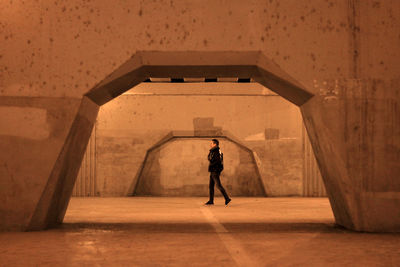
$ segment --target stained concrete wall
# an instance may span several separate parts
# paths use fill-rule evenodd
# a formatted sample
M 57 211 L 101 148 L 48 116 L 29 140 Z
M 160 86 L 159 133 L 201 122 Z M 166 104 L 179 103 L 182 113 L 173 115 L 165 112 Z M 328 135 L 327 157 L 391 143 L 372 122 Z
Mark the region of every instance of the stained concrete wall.
M 97 196 L 130 196 L 134 190 L 133 185 L 148 149 L 171 131 L 228 131 L 257 153 L 261 162 L 260 172 L 269 196 L 303 196 L 303 138 L 301 114 L 296 106 L 257 83 L 240 84 L 236 83 L 220 83 L 150 84 L 144 83 L 101 107 L 96 126 L 96 164 Z M 203 152 L 194 149 L 192 159 L 207 157 L 208 143 Z M 182 173 L 169 173 L 181 182 L 185 181 L 188 174 L 181 168 Z M 207 168 L 203 166 L 203 186 L 208 184 Z M 236 157 L 237 151 L 233 150 L 224 154 L 228 157 Z M 226 173 L 233 173 L 236 167 L 227 165 Z M 167 158 L 170 162 L 184 160 L 181 158 Z M 200 165 L 193 162 L 190 167 L 197 169 Z
M 66 3 L 45 0 L 27 2 L 13 1 L 3 2 L 0 11 L 0 37 L 2 41 L 0 48 L 0 96 L 4 114 L 14 113 L 16 107 L 22 108 L 24 116 L 38 106 L 47 111 L 45 120 L 49 122 L 48 137 L 42 142 L 25 136 L 22 132 L 30 132 L 33 126 L 21 119 L 14 124 L 7 122 L 13 128 L 1 131 L 1 181 L 0 208 L 2 229 L 26 229 L 35 219 L 35 208 L 39 206 L 49 180 L 56 161 L 63 159 L 59 157 L 68 135 L 69 126 L 77 112 L 79 103 L 85 93 L 138 50 L 241 50 L 260 50 L 306 87 L 314 90 L 317 97 L 302 109 L 308 131 L 322 171 L 337 223 L 352 229 L 375 231 L 396 229 L 400 225 L 399 204 L 399 147 L 399 62 L 400 1 L 352 0 L 330 1 L 226 1 L 136 1 L 122 2 L 73 0 Z M 46 131 L 40 130 L 34 136 L 47 136 Z M 70 164 L 79 166 L 79 158 Z M 46 127 L 39 119 L 40 128 Z M 6 120 L 2 120 L 3 129 Z
M 60 152 L 79 105 L 80 99 L 40 98 L 18 97 L 0 97 L 1 108 L 0 141 L 0 217 L 1 227 L 6 229 L 10 228 L 18 230 L 23 229 L 21 224 L 16 222 L 29 221 L 36 207 L 40 196 L 52 172 L 53 167 Z

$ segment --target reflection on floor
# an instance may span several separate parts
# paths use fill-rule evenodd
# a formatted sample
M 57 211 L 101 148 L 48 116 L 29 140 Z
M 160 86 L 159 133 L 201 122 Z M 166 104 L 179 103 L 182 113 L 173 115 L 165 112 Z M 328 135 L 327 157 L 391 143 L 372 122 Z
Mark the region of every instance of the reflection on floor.
M 214 206 L 204 206 L 205 198 L 135 198 L 72 198 L 63 225 L 56 229 L 38 232 L 12 233 L 0 233 L 0 266 L 167 266 L 341 266 L 396 266 L 400 261 L 400 234 L 372 234 L 351 232 L 334 225 L 334 220 L 327 198 L 234 198 L 227 208 L 223 204 L 223 199 L 217 198 Z

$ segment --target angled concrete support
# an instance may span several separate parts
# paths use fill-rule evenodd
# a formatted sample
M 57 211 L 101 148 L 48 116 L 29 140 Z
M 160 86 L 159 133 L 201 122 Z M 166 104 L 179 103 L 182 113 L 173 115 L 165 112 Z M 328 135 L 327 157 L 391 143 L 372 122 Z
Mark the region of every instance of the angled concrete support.
M 0 140 L 0 231 L 9 230 L 15 230 L 22 231 L 27 230 L 29 224 L 59 155 L 61 151 L 80 106 L 81 99 L 76 98 L 30 97 L 0 97 L 0 113 L 1 121 L 0 126 L 2 134 Z
M 364 80 L 345 79 L 325 81 L 316 96 L 300 107 L 303 117 L 321 172 L 337 223 L 347 228 L 359 231 L 378 232 L 400 232 L 400 182 L 398 178 L 400 173 L 399 153 L 400 149 L 400 120 L 398 107 L 400 103 L 399 80 L 394 80 L 388 83 L 378 80 Z
M 34 213 L 26 230 L 41 230 L 56 225 L 58 222 L 62 222 L 73 188 L 89 138 L 97 116 L 99 106 L 86 97 L 84 97 L 81 102 L 79 109 L 60 154 L 54 166 L 51 174 L 41 196 Z

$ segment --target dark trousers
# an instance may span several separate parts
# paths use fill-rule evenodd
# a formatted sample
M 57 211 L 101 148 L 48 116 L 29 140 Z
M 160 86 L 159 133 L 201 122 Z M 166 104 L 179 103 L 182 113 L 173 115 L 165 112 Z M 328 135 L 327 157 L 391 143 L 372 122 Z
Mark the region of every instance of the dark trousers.
M 210 172 L 210 180 L 209 187 L 210 201 L 213 202 L 214 198 L 214 186 L 216 185 L 217 187 L 221 192 L 225 199 L 225 200 L 229 199 L 229 198 L 225 190 L 221 184 L 220 177 L 220 172 Z

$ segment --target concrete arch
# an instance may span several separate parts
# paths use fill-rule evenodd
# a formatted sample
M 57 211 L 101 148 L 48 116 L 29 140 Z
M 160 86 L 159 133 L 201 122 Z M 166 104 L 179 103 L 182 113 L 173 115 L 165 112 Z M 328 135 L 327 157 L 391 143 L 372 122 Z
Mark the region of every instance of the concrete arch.
M 43 229 L 62 222 L 79 168 L 90 133 L 96 119 L 99 107 L 109 101 L 142 82 L 150 77 L 158 78 L 173 77 L 188 77 L 192 78 L 203 77 L 230 77 L 251 78 L 274 91 L 293 103 L 300 106 L 313 97 L 313 93 L 306 89 L 271 60 L 267 59 L 261 51 L 238 52 L 234 51 L 228 52 L 224 51 L 210 52 L 189 51 L 181 52 L 139 51 L 83 96 L 80 107 L 62 150 L 58 158 L 30 222 L 27 230 Z
M 349 150 L 346 140 L 342 138 L 344 129 L 341 110 L 346 104 L 335 95 L 328 99 L 326 95 L 317 94 L 303 86 L 273 62 L 257 51 L 241 52 L 199 52 L 195 51 L 175 52 L 143 51 L 138 52 L 130 59 L 83 96 L 80 107 L 61 152 L 56 162 L 27 229 L 44 229 L 58 223 L 62 222 L 85 149 L 100 106 L 150 77 L 175 77 L 180 78 L 213 77 L 228 77 L 251 78 L 272 90 L 301 108 L 302 114 L 321 172 L 335 217 L 337 223 L 350 229 L 366 231 L 395 231 L 400 229 L 400 213 L 393 215 L 386 211 L 395 210 L 400 206 L 400 198 L 398 192 L 382 192 L 378 195 L 368 188 L 375 188 L 373 184 L 379 184 L 378 180 L 371 180 L 364 186 L 362 174 L 355 173 L 348 167 L 350 162 L 357 161 L 358 153 Z M 398 188 L 396 181 L 392 181 L 392 188 Z M 377 171 L 383 173 L 385 168 L 383 167 Z
M 146 165 L 152 152 L 160 148 L 175 139 L 190 139 L 199 138 L 204 139 L 219 138 L 224 139 L 236 145 L 247 152 L 250 156 L 251 160 L 255 167 L 255 171 L 257 178 L 256 184 L 258 182 L 261 186 L 261 192 L 260 192 L 262 196 L 267 196 L 268 189 L 264 183 L 261 175 L 260 168 L 256 153 L 231 134 L 229 131 L 218 131 L 211 135 L 204 134 L 200 134 L 190 131 L 172 131 L 163 138 L 147 150 L 146 153 L 145 158 L 132 184 L 130 191 L 135 194 L 141 179 L 145 170 Z
M 133 57 L 118 68 L 85 95 L 98 105 L 102 105 L 135 86 L 150 77 L 155 78 L 163 78 L 174 77 L 181 78 L 228 77 L 251 78 L 274 91 L 299 107 L 314 95 L 272 61 L 267 59 L 262 52 L 257 51 L 243 52 L 200 52 L 196 51 L 174 52 L 146 51 L 141 51 L 132 56 Z

